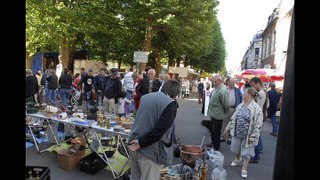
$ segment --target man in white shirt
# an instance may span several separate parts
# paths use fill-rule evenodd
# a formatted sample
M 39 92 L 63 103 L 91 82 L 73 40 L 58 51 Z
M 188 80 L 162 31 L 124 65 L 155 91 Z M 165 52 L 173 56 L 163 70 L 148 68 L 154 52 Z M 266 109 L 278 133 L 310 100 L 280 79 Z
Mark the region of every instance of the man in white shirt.
M 266 112 L 268 104 L 268 100 L 266 90 L 263 89 L 263 84 L 260 79 L 261 78 L 255 77 L 253 77 L 250 81 L 251 86 L 256 89 L 259 93 L 259 97 L 257 99 L 257 103 L 260 107 L 263 113 L 264 121 L 265 121 L 266 116 Z M 259 141 L 258 145 L 255 148 L 255 156 L 252 158 L 251 158 L 249 162 L 252 163 L 258 163 L 258 162 L 260 159 L 259 153 L 263 151 L 263 143 L 262 138 L 260 133 Z

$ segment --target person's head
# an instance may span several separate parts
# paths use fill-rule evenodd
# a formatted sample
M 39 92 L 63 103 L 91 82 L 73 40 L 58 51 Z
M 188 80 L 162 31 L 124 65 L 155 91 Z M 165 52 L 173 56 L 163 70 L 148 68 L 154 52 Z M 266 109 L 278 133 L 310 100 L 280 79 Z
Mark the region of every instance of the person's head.
M 116 78 L 117 76 L 117 69 L 116 68 L 112 68 L 111 70 L 110 68 L 110 74 L 112 79 Z
M 174 99 L 180 94 L 181 90 L 181 86 L 179 82 L 175 80 L 169 80 L 167 81 L 163 84 L 163 85 L 161 89 L 161 91 L 168 95 L 170 97 Z
M 100 68 L 99 71 L 99 75 L 104 76 L 105 76 L 105 68 Z
M 249 103 L 250 102 L 253 100 L 257 100 L 257 99 L 259 95 L 259 94 L 255 88 L 251 87 L 249 88 L 247 88 L 244 93 L 243 95 L 244 101 Z
M 163 80 L 166 81 L 171 79 L 170 75 L 168 74 L 164 74 L 163 76 Z
M 258 92 L 259 91 L 263 88 L 263 85 L 260 79 L 261 78 L 255 77 L 253 77 L 250 81 L 251 87 L 255 88 Z
M 156 71 L 154 69 L 150 69 L 147 71 L 148 79 L 150 80 L 154 80 L 155 79 Z
M 80 70 L 82 74 L 83 73 L 85 72 L 85 68 L 83 67 L 82 66 Z
M 269 86 L 271 89 L 275 89 L 276 87 L 274 83 L 270 83 Z
M 76 73 L 74 77 L 75 78 L 76 78 L 80 77 L 80 73 Z
M 26 69 L 26 75 L 32 75 L 32 70 L 30 69 Z
M 89 76 L 93 76 L 93 71 L 90 67 L 88 70 L 88 74 Z
M 236 79 L 232 78 L 230 78 L 228 82 L 228 86 L 231 90 L 232 89 L 235 87 Z
M 251 86 L 252 85 L 248 82 L 247 81 L 244 85 L 244 89 L 250 88 Z
M 66 68 L 64 68 L 63 72 L 64 74 L 68 74 L 69 70 Z
M 223 83 L 223 78 L 219 75 L 214 75 L 212 78 L 212 84 L 214 88 L 215 86 L 215 88 L 219 86 Z
M 132 67 L 130 67 L 129 71 L 132 72 L 134 71 L 134 68 Z

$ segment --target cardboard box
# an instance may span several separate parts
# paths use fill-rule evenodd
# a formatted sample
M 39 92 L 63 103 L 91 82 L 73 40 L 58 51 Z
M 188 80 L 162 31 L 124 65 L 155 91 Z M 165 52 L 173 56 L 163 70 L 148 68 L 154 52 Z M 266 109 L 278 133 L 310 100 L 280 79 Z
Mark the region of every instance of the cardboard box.
M 70 170 L 70 171 L 75 169 L 75 168 L 79 166 L 81 158 L 84 154 L 85 152 L 84 150 L 74 153 L 70 151 L 70 148 L 66 149 L 64 149 L 58 152 L 58 161 L 59 167 L 66 170 Z

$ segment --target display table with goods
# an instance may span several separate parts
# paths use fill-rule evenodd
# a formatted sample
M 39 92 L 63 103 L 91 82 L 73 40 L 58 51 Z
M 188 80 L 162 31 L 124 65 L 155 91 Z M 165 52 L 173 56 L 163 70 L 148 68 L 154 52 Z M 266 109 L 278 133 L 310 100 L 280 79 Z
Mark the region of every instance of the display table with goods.
M 86 144 L 90 152 L 84 153 L 80 153 L 77 157 L 81 157 L 79 164 L 80 164 L 80 170 L 86 172 L 93 174 L 99 169 L 103 168 L 107 165 L 106 169 L 110 170 L 112 173 L 114 178 L 116 179 L 127 174 L 130 169 L 130 160 L 128 151 L 127 151 L 125 143 L 129 135 L 133 122 L 133 118 L 116 117 L 114 114 L 103 114 L 100 112 L 97 113 L 97 120 L 87 120 L 85 114 L 81 112 L 68 113 L 64 112 L 60 113 L 59 111 L 52 113 L 47 111 L 30 114 L 26 113 L 26 125 L 31 129 L 35 121 L 40 121 L 45 123 L 48 130 L 46 135 L 50 134 L 54 140 L 53 146 L 41 151 L 36 143 L 36 148 L 39 153 L 46 151 L 58 151 L 58 155 L 61 160 L 65 162 L 76 156 L 75 155 L 71 156 L 72 153 L 70 148 L 64 152 L 61 151 L 64 149 L 59 149 L 72 139 L 76 137 L 84 137 L 86 140 Z M 62 123 L 66 126 L 73 127 L 73 136 L 63 141 L 59 140 L 55 132 L 59 123 Z M 73 169 L 74 167 L 64 166 L 66 170 Z M 33 139 L 35 139 L 35 134 L 32 134 Z

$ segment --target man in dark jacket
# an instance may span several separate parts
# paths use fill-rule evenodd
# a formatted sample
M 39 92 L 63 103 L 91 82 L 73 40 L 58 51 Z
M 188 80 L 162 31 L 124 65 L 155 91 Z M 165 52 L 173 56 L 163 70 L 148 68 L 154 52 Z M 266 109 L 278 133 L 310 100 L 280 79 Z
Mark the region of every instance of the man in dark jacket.
M 96 102 L 97 106 L 101 106 L 103 101 L 104 95 L 104 90 L 106 86 L 106 79 L 107 81 L 105 74 L 105 68 L 100 68 L 99 73 L 98 75 L 94 77 L 94 86 L 96 93 Z
M 70 97 L 71 91 L 72 91 L 71 87 L 72 83 L 72 76 L 68 73 L 68 69 L 66 68 L 64 68 L 64 72 L 63 70 L 62 74 L 59 79 L 60 90 L 59 91 L 62 98 L 62 103 L 64 107 L 67 107 L 68 103 L 69 102 L 67 102 Z
M 117 70 L 116 68 L 112 68 L 110 71 L 110 73 L 111 75 L 107 77 L 106 86 L 105 85 L 104 96 L 105 96 L 104 101 L 105 107 L 107 112 L 109 113 L 113 113 L 118 114 L 118 100 L 120 96 L 120 94 L 122 90 L 122 84 L 118 76 L 117 75 Z
M 86 108 L 88 108 L 88 105 L 92 105 L 93 103 L 93 95 L 94 87 L 93 83 L 94 79 L 93 74 L 93 70 L 91 69 L 89 69 L 87 74 L 84 76 L 82 82 L 83 80 L 82 87 L 82 91 L 84 98 L 87 102 L 86 103 Z
M 174 99 L 180 94 L 181 86 L 179 82 L 175 80 L 168 80 L 163 84 L 161 91 L 147 94 L 141 97 L 141 103 L 136 115 L 131 131 L 129 139 L 129 146 L 131 161 L 131 179 L 137 180 L 140 179 L 147 180 L 160 179 L 160 169 L 162 164 L 168 165 L 172 164 L 173 156 L 173 149 L 174 125 L 174 120 L 176 116 L 178 105 Z
M 147 74 L 148 78 L 144 78 L 141 82 L 141 85 L 137 87 L 138 91 L 138 94 L 140 98 L 144 95 L 149 93 L 159 91 L 161 84 L 160 80 L 156 79 L 155 77 L 156 73 L 154 69 L 149 69 L 147 72 Z
M 34 95 L 37 91 L 38 83 L 37 85 L 37 80 L 33 75 L 31 70 L 29 69 L 27 69 L 26 72 L 26 98 L 28 98 L 32 97 L 33 100 L 35 100 L 34 97 Z
M 49 71 L 49 74 L 46 79 L 48 83 L 48 87 L 47 100 L 48 104 L 51 104 L 52 103 L 51 100 L 53 97 L 53 104 L 55 105 L 57 104 L 57 100 L 56 98 L 57 94 L 56 93 L 58 86 L 58 78 L 55 72 L 56 71 L 52 69 L 52 70 Z
M 268 112 L 268 116 L 271 118 L 272 124 L 273 129 L 271 135 L 273 136 L 277 136 L 278 130 L 277 119 L 276 115 L 278 102 L 279 102 L 280 94 L 276 91 L 274 82 L 269 84 L 271 85 L 269 85 L 271 89 L 268 92 L 269 103 Z

